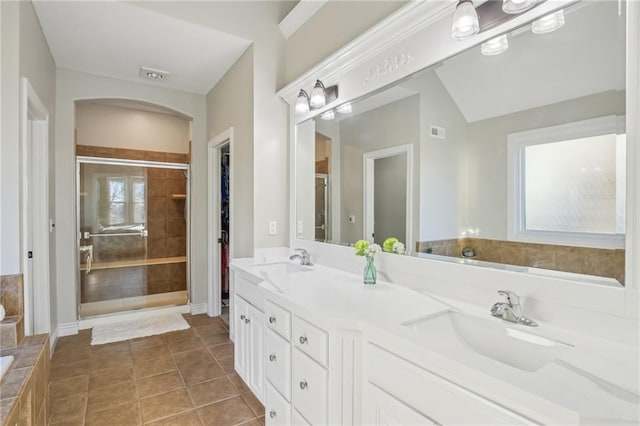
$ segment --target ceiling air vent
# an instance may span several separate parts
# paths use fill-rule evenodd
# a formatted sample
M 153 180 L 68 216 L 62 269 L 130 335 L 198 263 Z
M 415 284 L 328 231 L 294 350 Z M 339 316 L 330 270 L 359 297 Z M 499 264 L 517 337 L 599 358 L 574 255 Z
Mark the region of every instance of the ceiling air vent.
M 166 71 L 159 70 L 146 67 L 141 67 L 139 75 L 142 78 L 155 81 L 161 81 L 165 80 L 169 77 L 170 73 Z

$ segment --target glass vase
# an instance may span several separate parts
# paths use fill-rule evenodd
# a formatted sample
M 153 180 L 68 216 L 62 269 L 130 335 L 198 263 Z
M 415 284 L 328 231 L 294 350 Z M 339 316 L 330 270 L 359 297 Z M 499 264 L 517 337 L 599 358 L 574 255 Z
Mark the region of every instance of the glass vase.
M 376 284 L 377 272 L 374 263 L 374 258 L 366 255 L 366 264 L 364 270 L 363 282 L 367 285 L 371 285 Z

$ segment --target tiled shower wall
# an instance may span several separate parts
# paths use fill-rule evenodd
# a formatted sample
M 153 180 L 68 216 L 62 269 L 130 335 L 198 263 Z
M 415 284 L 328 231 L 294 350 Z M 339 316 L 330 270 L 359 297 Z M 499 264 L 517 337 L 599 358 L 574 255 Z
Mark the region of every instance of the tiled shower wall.
M 474 238 L 462 238 L 456 239 L 416 242 L 416 250 L 421 253 L 430 253 L 443 256 L 462 257 L 462 248 L 471 247 L 475 252 L 474 260 L 540 268 L 613 278 L 624 284 L 625 250 L 577 247 L 508 241 Z
M 187 285 L 187 262 L 166 258 L 186 257 L 187 237 L 187 229 L 185 209 L 186 204 L 187 178 L 182 170 L 161 168 L 146 168 L 147 237 L 134 236 L 104 237 L 82 242 L 94 245 L 94 262 L 111 262 L 150 259 L 165 259 L 168 263 L 144 266 L 134 266 L 122 268 L 94 269 L 89 273 L 82 272 L 82 303 L 185 290 Z M 181 154 L 77 145 L 76 152 L 79 156 L 101 157 L 122 159 L 188 163 L 188 155 Z

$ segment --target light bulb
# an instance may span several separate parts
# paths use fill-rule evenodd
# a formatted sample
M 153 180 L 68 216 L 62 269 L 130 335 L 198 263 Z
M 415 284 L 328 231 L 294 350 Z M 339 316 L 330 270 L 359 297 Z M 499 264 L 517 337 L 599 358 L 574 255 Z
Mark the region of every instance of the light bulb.
M 476 11 L 471 0 L 460 0 L 456 8 L 453 20 L 452 29 L 452 37 L 456 40 L 462 40 L 471 37 L 479 32 L 479 23 Z
M 497 55 L 504 52 L 508 49 L 508 42 L 507 35 L 505 34 L 489 40 L 481 45 L 481 54 L 488 56 Z
M 295 103 L 295 113 L 299 115 L 305 114 L 309 112 L 309 101 L 307 93 L 302 89 L 301 89 Z
M 342 114 L 347 114 L 352 112 L 352 107 L 351 103 L 346 103 L 342 105 L 338 106 L 336 111 Z
M 320 108 L 326 105 L 325 91 L 323 83 L 319 80 L 317 80 L 315 85 L 311 92 L 310 98 L 309 100 L 309 104 L 311 108 Z
M 323 120 L 332 120 L 335 118 L 335 114 L 333 110 L 329 110 L 321 114 L 320 117 Z
M 537 20 L 532 23 L 532 32 L 535 34 L 542 34 L 549 33 L 555 31 L 560 28 L 564 25 L 565 21 L 563 10 L 560 10 L 545 16 Z
M 503 0 L 502 9 L 504 13 L 511 14 L 518 14 L 530 9 L 536 4 L 537 0 Z

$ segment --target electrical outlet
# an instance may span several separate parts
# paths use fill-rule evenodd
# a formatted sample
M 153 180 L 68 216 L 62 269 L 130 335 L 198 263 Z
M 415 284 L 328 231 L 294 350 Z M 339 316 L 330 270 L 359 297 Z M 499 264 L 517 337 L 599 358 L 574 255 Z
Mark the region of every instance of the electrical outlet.
M 270 236 L 275 236 L 277 233 L 277 222 L 275 221 L 270 221 L 269 223 L 269 227 L 268 232 Z
M 349 224 L 353 224 L 356 223 L 356 219 L 355 215 L 349 215 L 348 218 L 348 222 Z
M 303 222 L 302 220 L 298 220 L 297 223 L 297 232 L 298 234 L 302 234 L 303 232 Z

